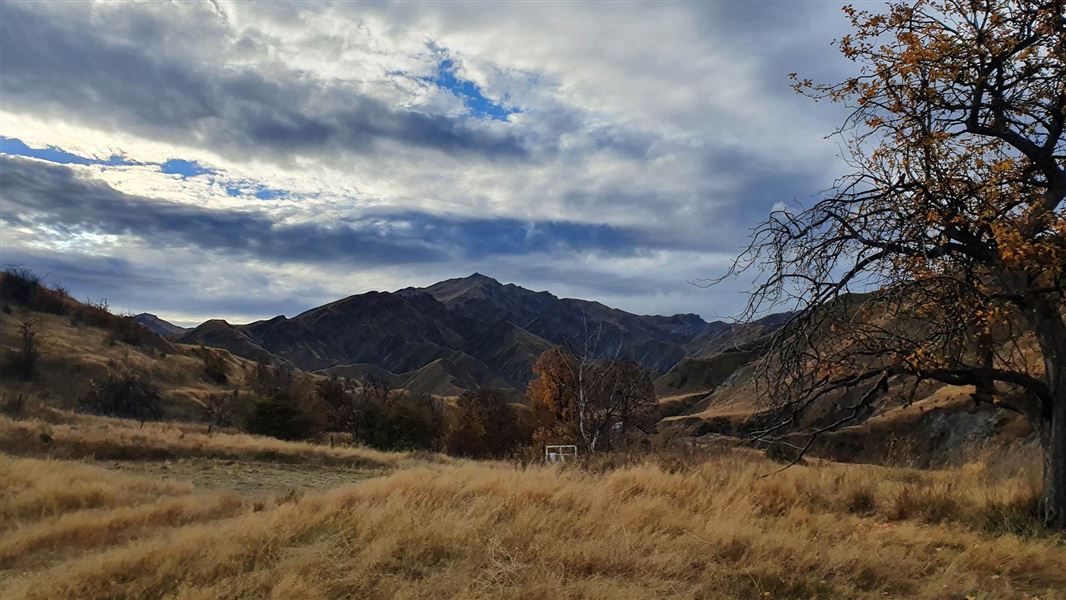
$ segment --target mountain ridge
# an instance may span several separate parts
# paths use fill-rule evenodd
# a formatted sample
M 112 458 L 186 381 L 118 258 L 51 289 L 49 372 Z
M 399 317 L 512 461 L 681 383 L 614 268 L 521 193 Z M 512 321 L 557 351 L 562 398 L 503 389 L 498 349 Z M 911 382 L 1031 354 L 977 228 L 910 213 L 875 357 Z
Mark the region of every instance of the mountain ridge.
M 425 391 L 444 394 L 480 386 L 523 388 L 532 376 L 532 367 L 540 353 L 553 346 L 588 347 L 592 353 L 636 360 L 655 375 L 664 374 L 690 353 L 689 345 L 707 336 L 727 337 L 734 325 L 720 321 L 706 322 L 698 314 L 638 315 L 591 300 L 560 298 L 546 291 L 534 291 L 475 272 L 467 277 L 449 279 L 422 288 L 408 287 L 392 292 L 375 291 L 348 296 L 305 311 L 293 317 L 279 316 L 238 326 L 213 319 L 176 337 L 180 342 L 218 346 L 246 358 L 288 363 L 304 370 L 336 374 L 380 369 L 401 386 L 429 367 L 434 374 L 420 381 Z
M 138 314 L 133 317 L 134 321 L 156 334 L 166 338 L 176 337 L 188 332 L 190 329 L 173 324 L 161 318 L 154 314 L 145 312 Z

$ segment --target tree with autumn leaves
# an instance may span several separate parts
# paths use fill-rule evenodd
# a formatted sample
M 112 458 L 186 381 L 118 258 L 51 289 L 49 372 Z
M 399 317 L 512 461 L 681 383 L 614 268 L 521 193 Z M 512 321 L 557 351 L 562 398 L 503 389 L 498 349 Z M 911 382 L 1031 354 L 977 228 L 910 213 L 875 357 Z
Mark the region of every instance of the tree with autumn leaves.
M 852 171 L 807 209 L 777 211 L 755 231 L 751 243 L 730 272 L 755 271 L 759 276 L 747 310 L 752 316 L 782 302 L 802 308 L 778 334 L 760 367 L 775 418 L 756 434 L 765 437 L 791 428 L 827 393 L 852 389 L 842 419 L 811 431 L 815 434 L 841 424 L 885 397 L 927 381 L 972 386 L 973 399 L 1022 414 L 1038 433 L 1044 456 L 1043 514 L 1048 526 L 1066 527 L 1066 205 L 1066 142 L 1066 5 L 1063 1 L 943 0 L 889 4 L 883 13 L 844 7 L 854 30 L 837 43 L 841 52 L 857 66 L 854 76 L 830 85 L 793 77 L 799 93 L 845 105 L 850 113 L 837 133 Z
M 636 362 L 595 355 L 590 352 L 575 353 L 563 347 L 554 347 L 542 353 L 533 367 L 535 377 L 528 386 L 527 397 L 531 405 L 536 429 L 533 434 L 535 446 L 573 442 L 581 445 L 590 453 L 609 448 L 635 428 L 646 428 L 655 409 L 655 394 L 650 376 Z

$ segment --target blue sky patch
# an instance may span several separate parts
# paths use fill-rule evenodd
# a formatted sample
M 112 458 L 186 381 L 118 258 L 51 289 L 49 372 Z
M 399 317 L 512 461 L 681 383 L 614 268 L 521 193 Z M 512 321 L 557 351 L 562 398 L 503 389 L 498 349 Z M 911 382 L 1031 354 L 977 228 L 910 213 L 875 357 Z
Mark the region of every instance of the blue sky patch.
M 495 120 L 506 121 L 509 115 L 521 111 L 516 107 L 512 107 L 492 100 L 484 95 L 480 87 L 474 82 L 460 78 L 456 73 L 456 65 L 453 59 L 447 56 L 444 50 L 430 46 L 441 54 L 435 74 L 424 79 L 437 86 L 450 92 L 461 99 L 472 115 L 481 118 L 487 117 Z
M 288 196 L 288 192 L 281 190 L 272 189 L 260 186 L 254 194 L 255 197 L 261 200 L 271 200 Z
M 116 166 L 140 164 L 127 160 L 119 155 L 113 155 L 105 160 L 89 158 L 67 152 L 54 146 L 48 146 L 44 148 L 31 148 L 19 139 L 0 136 L 0 151 L 7 154 L 35 158 L 60 164 L 99 165 Z
M 226 194 L 231 197 L 236 197 L 249 194 L 261 200 L 271 200 L 290 197 L 290 192 L 283 190 L 275 189 L 260 185 L 254 185 L 242 187 L 230 185 L 225 188 Z
M 212 169 L 200 165 L 197 161 L 189 161 L 181 159 L 170 159 L 161 164 L 161 172 L 168 174 L 177 174 L 183 178 L 192 177 L 205 174 L 213 174 L 217 172 Z

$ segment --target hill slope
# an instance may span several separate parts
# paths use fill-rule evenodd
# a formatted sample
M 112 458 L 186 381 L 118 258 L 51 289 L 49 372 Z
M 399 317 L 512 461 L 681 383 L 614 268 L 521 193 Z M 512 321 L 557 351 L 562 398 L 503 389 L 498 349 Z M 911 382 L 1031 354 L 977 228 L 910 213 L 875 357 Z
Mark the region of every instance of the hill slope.
M 708 323 L 695 314 L 679 314 L 671 316 L 647 316 L 634 314 L 591 301 L 557 297 L 546 291 L 535 292 L 513 284 L 503 284 L 492 278 L 476 273 L 468 277 L 446 280 L 425 288 L 406 288 L 396 293 L 407 297 L 428 294 L 452 310 L 474 319 L 485 321 L 504 320 L 555 344 L 567 345 L 582 344 L 589 338 L 603 352 L 635 359 L 654 372 L 664 372 L 686 355 L 685 345 L 705 334 L 729 330 L 729 325 L 722 322 Z
M 588 339 L 598 353 L 637 360 L 654 373 L 664 373 L 690 353 L 690 345 L 708 338 L 727 345 L 736 331 L 750 336 L 753 330 L 719 322 L 708 323 L 693 313 L 667 316 L 640 316 L 591 301 L 559 298 L 547 292 L 536 292 L 476 273 L 468 277 L 443 281 L 425 288 L 405 288 L 394 293 L 373 292 L 347 297 L 289 318 L 282 316 L 238 326 L 213 319 L 177 337 L 181 342 L 219 346 L 252 360 L 267 359 L 287 362 L 303 370 L 353 375 L 375 372 L 404 387 L 416 386 L 421 391 L 450 395 L 466 389 L 489 386 L 522 389 L 530 379 L 535 358 L 552 345 L 582 346 Z
M 371 292 L 346 298 L 305 312 L 292 318 L 281 316 L 244 325 L 233 325 L 220 321 L 209 321 L 180 337 L 179 341 L 219 346 L 251 359 L 269 358 L 287 362 L 303 370 L 343 373 L 348 365 L 369 365 L 393 375 L 416 372 L 432 365 L 438 374 L 432 379 L 441 383 L 422 391 L 445 394 L 483 385 L 521 388 L 528 380 L 535 357 L 552 345 L 547 341 L 502 320 L 486 322 L 470 318 L 451 310 L 428 295 L 405 296 L 382 292 Z
M 177 326 L 150 313 L 141 313 L 133 317 L 134 321 L 160 336 L 169 338 L 179 336 L 188 331 L 188 328 Z
M 0 408 L 22 398 L 27 402 L 62 408 L 73 408 L 94 382 L 102 382 L 111 377 L 133 376 L 142 378 L 158 388 L 162 399 L 162 417 L 169 419 L 200 419 L 202 404 L 208 396 L 231 393 L 236 386 L 248 390 L 248 379 L 254 365 L 227 352 L 208 350 L 173 342 L 143 329 L 129 318 L 111 315 L 68 298 L 62 298 L 63 306 L 53 304 L 48 312 L 17 305 L 7 305 L 0 315 L 0 355 L 3 359 L 0 374 Z M 7 372 L 7 357 L 17 352 L 20 341 L 20 328 L 23 323 L 33 323 L 39 355 L 35 377 L 25 381 Z M 205 372 L 204 352 L 219 356 L 227 374 L 225 381 L 220 382 Z

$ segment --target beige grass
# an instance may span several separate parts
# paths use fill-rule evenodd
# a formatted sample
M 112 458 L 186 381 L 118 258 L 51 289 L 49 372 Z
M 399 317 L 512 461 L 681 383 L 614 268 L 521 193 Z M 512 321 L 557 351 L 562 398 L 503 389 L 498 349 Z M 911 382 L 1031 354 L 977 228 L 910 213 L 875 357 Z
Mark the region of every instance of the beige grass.
M 66 461 L 27 459 L 16 459 L 0 454 L 0 532 L 19 522 L 36 521 L 70 512 L 91 509 L 112 509 L 153 501 L 159 498 L 190 494 L 193 490 L 191 485 L 179 482 L 150 480 L 108 472 L 88 465 Z
M 134 421 L 83 415 L 61 411 L 49 411 L 62 417 L 48 422 L 39 418 L 18 420 L 0 416 L 0 451 L 16 454 L 45 455 L 58 458 L 85 458 L 131 460 L 188 457 L 264 460 L 284 462 L 315 462 L 365 468 L 394 468 L 414 459 L 409 454 L 379 451 L 364 447 L 328 446 L 297 442 L 288 442 L 266 437 L 235 433 L 218 432 L 208 435 L 203 424 L 185 424 L 165 422 L 149 422 L 142 425 Z M 418 460 L 445 460 L 440 457 L 422 456 Z
M 88 550 L 57 563 L 48 562 L 0 582 L 0 597 L 51 598 L 705 598 L 965 598 L 1062 598 L 1066 583 L 1066 544 L 1059 538 L 1002 533 L 997 519 L 1020 513 L 1035 485 L 1032 468 L 975 464 L 958 470 L 930 472 L 854 465 L 817 464 L 762 478 L 776 466 L 755 455 L 730 452 L 691 466 L 674 461 L 633 465 L 603 472 L 539 467 L 522 470 L 499 464 L 465 462 L 409 468 L 381 478 L 229 518 L 197 494 L 172 496 L 188 500 L 187 518 L 172 518 L 154 529 L 146 523 L 168 500 L 148 495 L 138 507 L 65 512 L 61 518 L 25 522 L 2 548 L 22 548 L 19 566 L 32 565 L 54 539 Z M 6 471 L 23 474 L 40 469 L 40 461 L 7 459 Z M 115 529 L 103 537 L 90 524 L 93 518 L 105 520 Z M 117 478 L 113 485 L 123 489 L 134 485 L 130 478 Z M 98 481 L 112 483 L 113 475 L 100 470 Z M 0 511 L 10 511 L 6 494 L 0 497 Z

